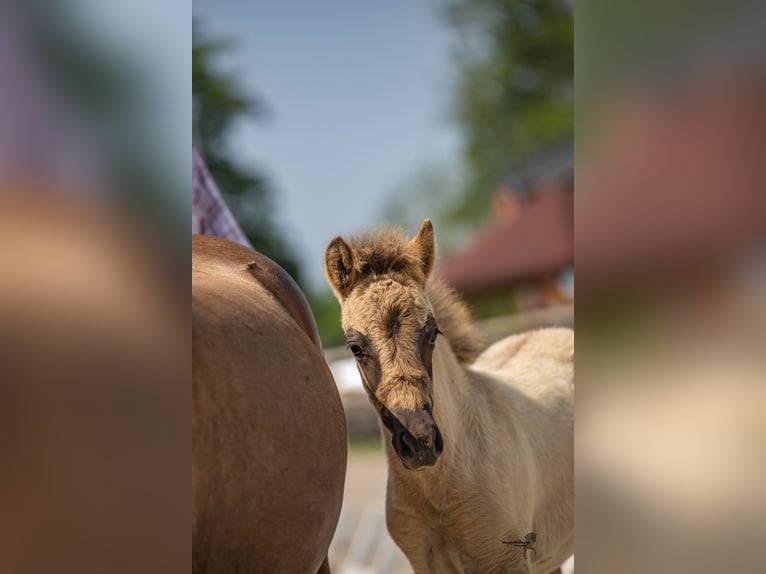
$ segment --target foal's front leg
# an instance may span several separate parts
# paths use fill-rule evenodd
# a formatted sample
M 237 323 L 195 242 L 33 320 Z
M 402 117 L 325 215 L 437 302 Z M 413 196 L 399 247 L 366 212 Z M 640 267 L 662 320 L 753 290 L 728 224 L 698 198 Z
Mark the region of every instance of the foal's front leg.
M 442 547 L 436 547 L 428 543 L 416 553 L 404 551 L 413 568 L 414 574 L 466 574 L 461 565 L 453 560 L 452 553 Z

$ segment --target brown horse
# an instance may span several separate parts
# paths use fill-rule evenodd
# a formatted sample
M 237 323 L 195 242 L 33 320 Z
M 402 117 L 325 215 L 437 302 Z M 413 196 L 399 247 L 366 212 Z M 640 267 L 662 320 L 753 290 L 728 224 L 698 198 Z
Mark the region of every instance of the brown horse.
M 453 292 L 436 280 L 428 280 L 435 261 L 435 241 L 432 225 L 426 220 L 417 236 L 410 242 L 396 230 L 385 230 L 346 241 L 336 236 L 326 251 L 326 275 L 341 303 L 343 327 L 370 399 L 382 422 L 388 461 L 387 524 L 392 537 L 403 550 L 417 574 L 547 574 L 558 568 L 573 551 L 573 332 L 567 329 L 545 329 L 505 339 L 484 350 L 466 309 Z
M 330 573 L 326 554 L 339 517 L 343 493 L 347 448 L 345 420 L 339 394 L 323 357 L 313 317 L 301 291 L 286 272 L 266 257 L 238 244 L 212 237 L 194 236 L 192 255 L 193 402 L 192 419 L 192 567 L 194 573 L 265 573 L 305 574 Z

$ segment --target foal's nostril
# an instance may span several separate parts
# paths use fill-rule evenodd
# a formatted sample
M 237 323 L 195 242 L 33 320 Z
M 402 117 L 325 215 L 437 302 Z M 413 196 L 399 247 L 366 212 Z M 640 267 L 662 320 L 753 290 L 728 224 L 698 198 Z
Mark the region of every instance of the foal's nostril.
M 403 430 L 395 437 L 398 445 L 396 449 L 401 457 L 408 460 L 413 458 L 417 440 L 407 431 Z
M 410 456 L 415 452 L 418 446 L 418 441 L 413 435 L 408 432 L 404 432 L 402 435 L 402 441 Z

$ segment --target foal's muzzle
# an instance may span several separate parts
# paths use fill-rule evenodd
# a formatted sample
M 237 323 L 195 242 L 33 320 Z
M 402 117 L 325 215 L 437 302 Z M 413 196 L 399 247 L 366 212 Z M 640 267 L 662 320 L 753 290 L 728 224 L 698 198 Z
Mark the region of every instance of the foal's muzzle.
M 427 411 L 422 413 L 404 413 L 400 411 L 393 417 L 392 440 L 392 446 L 406 467 L 412 470 L 434 465 L 443 451 L 443 439 L 441 433 L 432 416 Z

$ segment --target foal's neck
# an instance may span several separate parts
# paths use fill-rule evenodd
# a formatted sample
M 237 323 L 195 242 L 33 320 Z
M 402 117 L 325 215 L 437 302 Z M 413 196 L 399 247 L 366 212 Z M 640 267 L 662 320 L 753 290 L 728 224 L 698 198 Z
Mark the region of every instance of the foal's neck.
M 438 279 L 431 279 L 426 286 L 426 294 L 431 305 L 438 325 L 443 334 L 437 341 L 437 346 L 434 353 L 433 372 L 434 412 L 442 433 L 446 431 L 454 437 L 460 436 L 463 419 L 471 404 L 470 380 L 467 375 L 466 366 L 471 364 L 485 348 L 482 338 L 473 324 L 467 307 L 455 291 Z
M 466 366 L 472 363 L 484 349 L 483 341 L 473 324 L 467 308 L 455 291 L 437 279 L 431 279 L 426 286 L 426 294 L 433 309 L 435 318 L 443 335 L 438 338 L 433 358 L 433 390 L 434 416 L 444 438 L 445 447 L 436 465 L 417 472 L 407 471 L 392 449 L 387 445 L 390 463 L 395 473 L 401 476 L 403 480 L 435 484 L 444 483 L 447 477 L 454 474 L 456 460 L 461 450 L 459 441 L 464 441 L 466 436 L 476 432 L 473 406 L 476 400 Z

